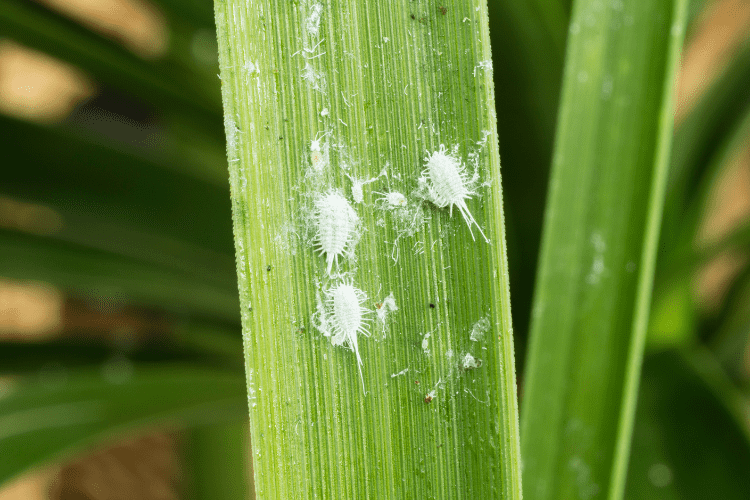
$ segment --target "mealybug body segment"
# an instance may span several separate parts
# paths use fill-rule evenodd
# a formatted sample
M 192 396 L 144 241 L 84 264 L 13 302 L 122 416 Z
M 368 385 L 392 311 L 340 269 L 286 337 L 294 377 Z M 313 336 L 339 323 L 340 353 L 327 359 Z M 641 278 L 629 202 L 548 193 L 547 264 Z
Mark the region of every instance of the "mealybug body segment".
M 349 251 L 355 242 L 356 238 L 356 227 L 359 220 L 357 214 L 347 200 L 339 193 L 332 191 L 319 197 L 315 202 L 316 247 L 320 255 L 326 254 L 327 266 L 327 275 L 331 273 L 333 263 L 337 257 Z
M 326 320 L 333 345 L 337 346 L 346 344 L 356 355 L 360 375 L 364 390 L 364 384 L 361 371 L 362 361 L 358 349 L 357 334 L 368 336 L 367 324 L 370 319 L 366 317 L 370 312 L 362 306 L 367 297 L 364 292 L 350 284 L 342 283 L 326 291 L 326 308 L 328 312 Z
M 445 146 L 441 144 L 439 150 L 435 151 L 425 160 L 427 164 L 420 181 L 426 185 L 428 198 L 439 208 L 449 207 L 451 217 L 453 207 L 457 207 L 468 226 L 473 239 L 472 225 L 476 226 L 486 241 L 490 242 L 479 227 L 466 205 L 466 201 L 476 194 L 473 188 L 478 176 L 470 177 L 460 160 L 448 152 Z

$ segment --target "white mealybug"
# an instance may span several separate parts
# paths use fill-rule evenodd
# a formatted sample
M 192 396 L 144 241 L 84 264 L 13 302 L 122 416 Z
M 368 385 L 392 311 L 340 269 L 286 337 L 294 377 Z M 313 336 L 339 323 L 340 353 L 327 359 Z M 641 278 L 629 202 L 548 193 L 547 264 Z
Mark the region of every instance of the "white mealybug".
M 370 319 L 366 317 L 371 311 L 364 308 L 363 304 L 367 298 L 365 293 L 349 283 L 342 283 L 326 291 L 326 312 L 325 310 L 327 330 L 323 334 L 331 337 L 331 342 L 334 346 L 347 345 L 356 355 L 360 376 L 364 391 L 364 385 L 361 368 L 363 363 L 359 353 L 357 335 L 361 334 L 368 336 L 367 324 Z
M 316 247 L 320 255 L 326 254 L 327 266 L 327 275 L 331 273 L 333 263 L 339 255 L 347 253 L 356 242 L 356 229 L 359 219 L 356 213 L 350 204 L 342 195 L 335 191 L 331 191 L 316 199 L 315 204 Z
M 327 166 L 328 149 L 328 145 L 322 142 L 330 132 L 326 132 L 322 134 L 318 132 L 310 144 L 311 162 L 314 167 L 319 170 Z
M 329 136 L 329 132 L 326 132 L 322 134 L 319 131 L 311 142 L 310 148 L 311 152 L 320 152 L 321 150 L 321 142 L 328 134 Z
M 357 179 L 352 181 L 352 188 L 351 186 L 352 197 L 356 203 L 362 203 L 364 198 L 363 191 L 363 185 L 366 183 L 361 180 Z
M 476 226 L 486 241 L 488 240 L 466 206 L 466 201 L 476 194 L 474 190 L 479 175 L 475 173 L 471 179 L 462 162 L 452 154 L 451 155 L 442 143 L 439 149 L 426 158 L 427 165 L 420 179 L 420 185 L 426 186 L 427 198 L 440 208 L 449 207 L 451 217 L 453 206 L 457 207 L 467 224 L 473 239 L 475 238 L 471 229 L 472 224 Z
M 381 199 L 385 201 L 389 207 L 393 209 L 406 206 L 407 204 L 407 199 L 402 193 L 395 191 L 390 191 L 392 192 L 384 193 L 376 192 L 376 194 L 380 194 L 382 197 Z
M 364 199 L 363 186 L 374 182 L 378 180 L 381 176 L 387 175 L 386 171 L 384 170 L 376 177 L 365 180 L 365 179 L 356 178 L 347 173 L 346 170 L 349 167 L 344 167 L 345 171 L 344 174 L 349 178 L 352 183 L 351 191 L 352 193 L 352 197 L 356 203 L 362 203 Z

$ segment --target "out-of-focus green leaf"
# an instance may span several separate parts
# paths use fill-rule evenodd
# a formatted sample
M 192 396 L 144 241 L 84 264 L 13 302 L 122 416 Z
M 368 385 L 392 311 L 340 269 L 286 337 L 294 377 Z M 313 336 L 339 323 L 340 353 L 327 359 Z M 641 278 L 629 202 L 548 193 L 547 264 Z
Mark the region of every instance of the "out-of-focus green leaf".
M 155 105 L 169 105 L 178 109 L 187 109 L 207 119 L 215 118 L 220 111 L 219 93 L 215 81 L 207 76 L 202 79 L 194 70 L 178 67 L 173 60 L 162 63 L 145 61 L 116 44 L 61 16 L 36 3 L 22 0 L 4 0 L 0 5 L 0 23 L 2 34 L 30 47 L 71 63 L 87 72 L 97 80 L 130 93 Z
M 685 279 L 662 289 L 656 287 L 654 293 L 654 300 L 649 320 L 647 346 L 648 350 L 662 350 L 666 348 L 690 345 L 696 340 L 697 323 L 693 295 L 692 283 L 690 279 Z
M 130 301 L 141 304 L 163 307 L 174 312 L 189 312 L 222 319 L 232 323 L 238 320 L 239 306 L 236 288 L 223 286 L 180 273 L 119 256 L 74 245 L 58 242 L 48 238 L 4 230 L 0 230 L 0 275 L 10 278 L 45 281 L 62 287 L 86 297 L 102 297 L 114 303 L 126 303 Z
M 193 24 L 201 26 L 209 26 L 213 28 L 214 24 L 213 9 L 213 2 L 209 0 L 150 0 L 168 13 L 170 18 L 179 16 L 190 20 Z
M 691 193 L 689 198 L 684 200 L 679 216 L 666 223 L 668 227 L 671 222 L 672 239 L 662 247 L 657 278 L 659 285 L 663 287 L 672 286 L 677 281 L 690 279 L 694 272 L 720 254 L 728 250 L 750 246 L 750 222 L 748 221 L 734 228 L 720 239 L 697 250 L 695 241 L 701 226 L 705 221 L 705 214 L 712 209 L 711 205 L 718 194 L 719 181 L 724 178 L 726 169 L 734 167 L 732 160 L 735 155 L 745 147 L 750 136 L 750 100 L 745 113 L 718 143 L 712 146 L 711 156 L 704 165 L 693 165 L 698 169 L 694 174 L 699 177 L 690 189 Z M 673 202 L 677 199 L 675 194 Z
M 706 341 L 727 373 L 731 376 L 736 383 L 750 389 L 750 364 L 748 360 L 748 352 L 750 352 L 750 267 L 746 264 L 744 269 L 734 278 L 727 292 L 723 306 L 716 318 L 709 322 L 709 330 Z
M 246 417 L 247 405 L 244 377 L 239 373 L 166 365 L 155 367 L 135 365 L 121 359 L 96 367 L 71 371 L 59 370 L 44 374 L 35 380 L 21 380 L 15 390 L 0 400 L 0 450 L 0 484 L 32 467 L 68 455 L 116 434 L 143 426 L 189 426 L 240 420 Z
M 745 138 L 750 130 L 750 39 L 739 50 L 726 70 L 710 87 L 677 129 L 675 135 L 663 224 L 663 247 L 670 252 L 677 247 L 691 244 L 695 230 L 701 215 L 705 196 L 700 194 L 708 191 L 724 163 L 720 158 L 725 158 L 735 145 Z
M 689 39 L 696 20 L 701 13 L 705 10 L 706 6 L 713 2 L 708 2 L 705 0 L 689 0 L 688 15 L 688 20 L 687 24 L 689 29 L 686 35 Z
M 171 253 L 173 259 L 196 259 L 196 263 L 203 261 L 215 251 L 225 255 L 215 259 L 222 267 L 232 253 L 231 212 L 225 173 L 220 174 L 219 169 L 225 168 L 226 160 L 215 169 L 217 182 L 219 174 L 223 176 L 222 185 L 212 185 L 179 172 L 179 163 L 173 161 L 166 170 L 163 163 L 156 163 L 104 146 L 85 142 L 78 136 L 0 116 L 0 144 L 3 148 L 3 176 L 0 193 L 28 202 L 40 203 L 80 219 L 70 223 L 97 223 L 96 231 L 102 231 L 104 226 L 124 229 L 123 237 L 131 234 L 136 239 L 124 244 L 123 252 L 144 253 L 144 248 L 154 243 L 159 250 Z M 104 234 L 80 234 L 88 242 L 102 239 Z M 139 234 L 150 243 L 136 241 Z M 70 239 L 77 237 L 69 232 Z
M 112 356 L 125 354 L 134 362 L 163 363 L 176 362 L 213 366 L 244 373 L 241 338 L 238 327 L 235 331 L 214 324 L 191 321 L 185 323 L 170 324 L 167 331 L 158 330 L 150 331 L 128 331 L 124 334 L 113 334 L 96 340 L 89 329 L 80 336 L 76 330 L 67 331 L 49 340 L 3 341 L 0 350 L 0 375 L 20 375 L 38 371 L 46 366 L 74 367 L 102 363 Z
M 680 279 L 689 280 L 693 273 L 719 255 L 729 250 L 736 249 L 750 249 L 750 220 L 731 230 L 727 236 L 699 251 L 685 249 L 686 245 L 681 248 L 682 252 L 673 254 L 668 257 L 659 272 L 659 278 L 666 283 Z
M 625 499 L 634 500 L 700 500 L 711 499 L 734 500 L 746 499 L 750 488 L 750 451 L 747 428 L 748 402 L 717 370 L 705 353 L 693 353 L 685 356 L 672 352 L 648 356 L 643 365 L 643 375 L 633 436 L 633 444 Z M 743 411 L 744 405 L 744 426 L 739 422 L 737 411 Z
M 226 368 L 236 368 L 244 372 L 244 359 L 240 329 L 222 327 L 212 323 L 192 320 L 184 324 L 179 324 L 170 340 L 180 352 L 196 353 L 211 357 L 211 359 L 222 360 Z
M 488 3 L 492 40 L 495 90 L 508 235 L 510 274 L 513 291 L 514 322 L 515 332 L 526 335 L 531 305 L 531 300 L 539 250 L 540 232 L 544 209 L 562 76 L 563 60 L 568 26 L 570 2 L 538 0 L 493 0 Z
M 204 426 L 190 431 L 187 453 L 188 470 L 190 475 L 189 481 L 192 500 L 239 500 L 250 497 L 251 455 L 248 426 L 246 422 L 239 422 L 228 425 Z
M 643 349 L 647 329 L 653 277 L 672 137 L 674 79 L 679 61 L 687 13 L 687 1 L 642 0 L 625 2 L 575 1 L 572 13 L 552 174 L 532 320 L 531 342 L 527 361 L 521 424 L 524 496 L 528 500 L 571 498 L 622 499 Z

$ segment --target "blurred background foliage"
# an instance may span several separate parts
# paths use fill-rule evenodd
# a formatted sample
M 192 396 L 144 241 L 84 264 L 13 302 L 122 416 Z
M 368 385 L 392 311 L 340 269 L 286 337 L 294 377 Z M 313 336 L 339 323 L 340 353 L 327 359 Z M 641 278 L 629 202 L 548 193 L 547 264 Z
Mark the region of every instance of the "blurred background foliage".
M 2 146 L 0 192 L 0 499 L 240 498 L 248 494 L 247 413 L 227 171 L 212 4 L 209 0 L 4 0 L 0 5 L 0 142 Z M 672 167 L 663 227 L 647 354 L 638 409 L 626 498 L 747 498 L 750 493 L 750 41 L 750 2 L 743 0 L 694 1 L 679 83 Z M 523 364 L 562 72 L 570 2 L 489 0 L 493 47 L 521 403 L 523 399 Z

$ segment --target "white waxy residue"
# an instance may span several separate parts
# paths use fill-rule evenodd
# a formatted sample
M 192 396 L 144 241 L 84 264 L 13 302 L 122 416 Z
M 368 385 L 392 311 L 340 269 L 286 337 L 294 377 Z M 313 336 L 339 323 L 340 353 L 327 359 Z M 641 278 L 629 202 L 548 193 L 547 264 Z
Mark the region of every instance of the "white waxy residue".
M 393 191 L 385 193 L 376 192 L 376 194 L 382 195 L 380 199 L 384 201 L 387 207 L 391 209 L 394 209 L 406 206 L 408 202 L 406 196 L 401 193 L 397 191 Z
M 310 13 L 306 20 L 305 27 L 308 33 L 313 37 L 317 37 L 319 32 L 321 19 L 323 11 L 323 7 L 320 3 L 316 3 L 310 8 Z
M 474 342 L 483 340 L 484 336 L 490 329 L 491 325 L 489 320 L 486 316 L 478 320 L 472 327 L 470 334 L 470 340 Z
M 385 324 L 387 317 L 390 312 L 397 311 L 398 308 L 392 291 L 378 306 L 376 310 L 377 318 L 380 323 Z
M 429 338 L 431 337 L 431 333 L 426 333 L 423 338 L 421 346 L 425 354 L 430 354 L 431 352 L 429 345 Z
M 469 353 L 467 353 L 462 360 L 460 365 L 463 370 L 468 370 L 475 369 L 481 366 L 481 361 L 478 360 L 473 356 Z

